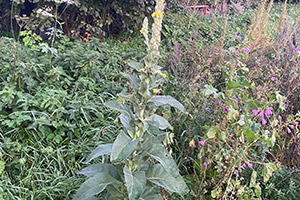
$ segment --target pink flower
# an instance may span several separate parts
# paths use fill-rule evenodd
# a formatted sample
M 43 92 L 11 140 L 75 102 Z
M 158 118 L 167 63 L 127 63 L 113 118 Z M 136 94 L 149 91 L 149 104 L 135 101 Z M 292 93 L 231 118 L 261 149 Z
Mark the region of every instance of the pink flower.
M 250 49 L 246 48 L 243 48 L 243 52 L 246 53 L 250 52 Z
M 246 170 L 245 169 L 242 165 L 241 168 L 242 170 Z
M 250 168 L 252 168 L 253 164 L 249 163 L 250 162 L 245 162 L 246 165 Z
M 263 111 L 259 113 L 261 114 L 258 115 L 258 117 L 263 118 L 264 116 L 264 112 Z
M 240 48 L 236 47 L 235 50 L 238 50 Z
M 288 127 L 287 129 L 287 132 L 290 133 L 291 133 L 291 131 Z
M 275 77 L 271 77 L 271 81 L 275 81 L 277 79 Z
M 231 134 L 228 136 L 231 138 L 234 136 Z
M 243 91 L 243 88 L 240 88 L 241 91 Z
M 300 51 L 300 48 L 295 48 L 295 51 L 298 52 Z
M 204 146 L 205 145 L 205 141 L 202 140 L 198 143 L 202 146 Z
M 222 101 L 218 101 L 218 104 L 221 105 L 223 104 Z
M 234 36 L 235 39 L 239 39 L 239 36 L 237 35 Z
M 283 118 L 280 116 L 278 116 L 278 120 L 281 120 Z
M 264 119 L 262 119 L 262 124 L 265 125 L 267 124 L 267 121 Z
M 237 56 L 237 52 L 236 54 L 235 52 L 233 56 Z
M 300 123 L 298 121 L 294 121 L 294 125 L 298 125 Z
M 293 129 L 294 129 L 294 125 L 290 125 L 290 128 Z
M 256 116 L 259 112 L 259 110 L 257 109 L 253 110 L 252 111 L 253 115 L 255 115 Z
M 264 102 L 265 100 L 265 98 L 261 98 L 263 99 L 260 101 Z
M 222 168 L 223 170 L 227 168 L 227 166 L 226 165 L 222 165 Z
M 237 103 L 240 101 L 235 97 L 234 96 L 234 101 Z
M 224 107 L 223 110 L 224 111 L 228 111 L 228 107 Z
M 270 117 L 270 115 L 274 113 L 271 111 L 273 109 L 271 108 L 270 107 L 266 109 L 265 114 L 269 119 Z
M 207 166 L 207 163 L 205 162 L 202 164 L 205 166 Z
M 230 64 L 231 67 L 234 67 L 234 64 Z

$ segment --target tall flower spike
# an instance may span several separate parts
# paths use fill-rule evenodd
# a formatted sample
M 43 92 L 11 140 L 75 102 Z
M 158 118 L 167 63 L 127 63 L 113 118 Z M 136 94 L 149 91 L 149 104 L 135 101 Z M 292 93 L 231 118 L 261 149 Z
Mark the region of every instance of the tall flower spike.
M 145 43 L 147 46 L 147 48 L 149 48 L 149 44 L 148 29 L 148 19 L 146 16 L 145 19 L 144 18 L 142 29 L 140 31 L 143 35 L 145 39 Z

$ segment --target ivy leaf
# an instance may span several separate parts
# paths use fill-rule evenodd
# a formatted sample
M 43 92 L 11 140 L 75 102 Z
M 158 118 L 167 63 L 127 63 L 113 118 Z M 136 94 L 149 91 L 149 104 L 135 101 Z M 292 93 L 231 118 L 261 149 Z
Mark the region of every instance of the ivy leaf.
M 129 200 L 134 200 L 139 199 L 139 198 L 144 192 L 144 191 L 146 184 L 146 176 L 144 171 L 139 171 L 132 173 L 128 167 L 126 165 L 123 170 L 127 188 L 128 193 L 129 197 Z
M 174 175 L 167 172 L 164 167 L 160 164 L 157 164 L 153 166 L 147 171 L 147 176 L 149 181 L 168 190 L 172 192 L 175 192 L 179 194 L 185 194 L 189 192 L 189 190 L 186 185 L 182 177 L 180 176 L 174 176 Z
M 117 164 L 121 162 L 130 155 L 132 154 L 132 153 L 135 149 L 137 145 L 139 140 L 133 140 L 123 132 L 121 132 L 117 137 L 113 144 L 112 148 L 111 157 L 111 162 Z
M 183 105 L 178 101 L 172 97 L 170 96 L 154 96 L 153 102 L 156 106 L 169 105 L 176 108 L 185 113 L 187 113 Z
M 103 155 L 107 155 L 111 154 L 112 148 L 112 143 L 108 143 L 110 144 L 102 144 L 97 147 L 89 156 L 86 160 L 86 161 L 83 162 L 83 164 L 86 164 L 92 160 L 98 157 Z

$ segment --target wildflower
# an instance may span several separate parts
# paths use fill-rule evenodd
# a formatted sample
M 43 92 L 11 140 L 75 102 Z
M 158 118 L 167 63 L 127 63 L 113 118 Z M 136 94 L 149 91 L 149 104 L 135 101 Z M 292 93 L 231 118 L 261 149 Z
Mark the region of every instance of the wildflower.
M 222 165 L 221 167 L 223 170 L 227 168 L 227 166 L 226 165 Z
M 216 110 L 217 114 L 219 111 L 220 110 Z
M 241 91 L 243 91 L 243 88 L 240 88 Z
M 243 52 L 246 53 L 250 52 L 250 49 L 246 48 L 243 48 Z
M 145 33 L 141 28 L 140 32 L 143 36 Z
M 264 119 L 262 119 L 262 124 L 265 125 L 267 124 L 267 121 Z
M 146 177 L 147 180 L 150 178 Z
M 261 98 L 263 99 L 260 101 L 264 102 L 265 100 L 265 98 Z
M 224 107 L 223 110 L 224 111 L 228 111 L 228 107 Z
M 231 138 L 234 136 L 231 134 L 228 136 Z
M 156 94 L 160 94 L 160 90 L 158 89 L 153 89 L 153 92 Z
M 231 67 L 234 67 L 234 64 L 230 64 Z
M 241 37 L 237 35 L 234 36 L 235 39 L 239 39 Z
M 287 132 L 290 133 L 291 133 L 291 131 L 288 127 L 287 129 Z
M 278 116 L 278 120 L 281 120 L 283 118 L 280 116 Z
M 290 128 L 293 129 L 294 129 L 294 125 L 290 125 Z
M 275 77 L 271 77 L 271 81 L 275 81 L 277 79 Z
M 235 97 L 234 96 L 234 101 L 237 103 L 240 101 Z
M 240 48 L 236 47 L 235 50 L 238 50 Z
M 152 18 L 153 17 L 161 18 L 162 17 L 162 13 L 158 11 L 159 12 L 155 12 L 152 14 Z
M 261 114 L 258 115 L 258 117 L 263 118 L 264 116 L 264 112 L 263 111 L 259 113 Z
M 294 125 L 298 125 L 300 123 L 298 121 L 294 121 Z
M 205 162 L 202 164 L 205 166 L 207 166 L 207 163 Z
M 270 115 L 274 113 L 271 111 L 273 109 L 271 108 L 270 107 L 266 109 L 265 114 L 269 119 L 270 117 Z
M 198 143 L 202 146 L 204 146 L 205 145 L 205 141 L 202 140 Z
M 191 148 L 195 148 L 196 146 L 195 147 L 195 142 L 193 138 L 189 143 L 189 145 Z
M 295 51 L 298 52 L 300 51 L 300 48 L 295 48 Z
M 235 52 L 233 56 L 237 56 L 237 52 L 236 54 Z
M 222 101 L 218 101 L 218 105 L 222 105 L 224 103 Z
M 252 168 L 253 164 L 249 163 L 250 162 L 245 162 L 246 165 L 250 168 Z
M 253 110 L 252 111 L 253 115 L 255 115 L 256 116 L 259 112 L 259 110 L 257 109 Z
M 241 168 L 242 170 L 246 170 L 245 169 L 242 165 Z
M 166 74 L 162 73 L 159 74 L 164 78 L 166 78 Z

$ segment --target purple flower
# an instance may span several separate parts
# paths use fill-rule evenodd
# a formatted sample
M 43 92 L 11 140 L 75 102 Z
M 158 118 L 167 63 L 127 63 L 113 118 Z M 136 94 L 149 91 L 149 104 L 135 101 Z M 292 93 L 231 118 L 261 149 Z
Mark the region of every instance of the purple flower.
M 243 52 L 246 53 L 250 52 L 250 49 L 246 48 L 243 48 Z
M 274 113 L 271 111 L 273 109 L 271 108 L 270 107 L 266 109 L 265 114 L 269 119 L 270 117 L 270 115 Z
M 262 124 L 265 125 L 267 124 L 267 121 L 264 119 L 262 119 Z
M 235 97 L 234 96 L 234 101 L 237 103 L 240 101 Z
M 290 133 L 291 133 L 291 131 L 288 127 L 287 129 L 287 132 Z
M 264 112 L 263 111 L 259 113 L 258 117 L 263 118 L 264 116 Z
M 294 121 L 294 125 L 298 125 L 300 123 L 298 121 Z
M 202 140 L 198 143 L 202 146 L 204 146 L 205 145 L 205 141 Z
M 216 110 L 217 114 L 219 111 L 220 110 Z
M 237 35 L 234 36 L 235 39 L 239 39 L 240 37 Z
M 224 107 L 223 110 L 224 111 L 228 111 L 228 107 Z
M 147 180 L 150 178 L 146 177 Z
M 223 170 L 227 168 L 227 166 L 226 165 L 222 165 L 221 167 Z
M 252 111 L 253 115 L 255 115 L 256 116 L 259 112 L 259 110 L 257 109 L 253 110 Z
M 298 52 L 300 51 L 300 48 L 295 48 L 295 51 Z
M 231 138 L 234 136 L 231 134 L 228 136 Z
M 207 163 L 205 162 L 202 164 L 205 166 L 207 166 Z
M 293 129 L 294 129 L 294 125 L 290 125 L 290 128 Z
M 281 120 L 283 118 L 280 116 L 278 116 L 278 120 Z
M 275 81 L 277 79 L 275 77 L 271 77 L 271 81 Z
M 241 91 L 243 91 L 243 88 L 240 88 Z
M 231 67 L 234 67 L 234 64 L 230 64 Z
M 245 167 L 241 166 L 241 169 L 244 170 L 245 170 Z
M 235 50 L 238 50 L 240 48 L 236 47 Z
M 235 52 L 233 56 L 237 56 L 237 52 L 236 54 Z
M 246 165 L 250 168 L 252 168 L 253 164 L 249 163 L 250 162 L 245 162 Z
M 222 105 L 224 103 L 222 101 L 218 101 L 218 105 Z

